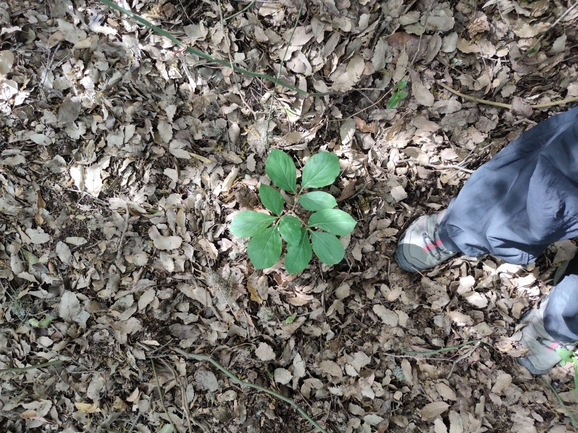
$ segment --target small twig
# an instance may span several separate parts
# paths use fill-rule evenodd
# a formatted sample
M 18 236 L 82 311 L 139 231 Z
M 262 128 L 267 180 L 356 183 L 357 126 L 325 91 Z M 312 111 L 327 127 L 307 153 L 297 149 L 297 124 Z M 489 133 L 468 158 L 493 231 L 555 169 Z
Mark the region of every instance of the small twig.
M 137 424 L 142 412 L 138 411 L 140 412 L 137 412 L 137 416 L 135 420 L 132 424 L 130 430 L 129 429 L 128 433 L 132 433 Z
M 265 135 L 265 144 L 268 148 L 269 142 L 269 131 L 273 108 L 274 98 L 276 94 L 277 83 L 280 77 L 286 57 L 298 25 L 300 19 L 304 4 L 304 0 L 301 0 L 300 8 L 299 8 L 295 22 L 290 36 L 288 40 L 286 48 L 280 62 L 279 69 L 275 78 L 275 84 L 273 87 L 267 120 Z
M 467 169 L 457 165 L 446 166 L 427 163 L 422 162 L 415 158 L 404 159 L 395 161 L 395 164 L 406 162 L 412 162 L 419 165 L 426 167 L 433 168 L 439 170 L 448 170 L 452 169 L 465 172 L 471 174 L 475 171 L 473 170 Z
M 452 169 L 465 172 L 470 174 L 474 173 L 474 170 L 467 169 L 459 166 L 454 165 L 450 166 L 436 165 L 434 164 L 424 163 L 417 161 L 413 161 L 418 164 L 423 166 L 440 170 L 443 170 Z
M 575 3 L 570 7 L 551 25 L 538 39 L 535 44 L 526 51 L 522 57 L 522 59 L 526 58 L 528 54 L 532 53 L 534 49 L 538 46 L 547 33 L 551 30 L 570 13 L 578 4 L 578 2 Z
M 461 348 L 467 345 L 477 344 L 483 341 L 481 340 L 471 340 L 456 346 L 446 347 L 430 351 L 408 351 L 401 347 L 400 348 L 401 351 L 407 354 L 414 355 L 430 355 L 448 351 L 456 350 Z
M 231 42 L 225 26 L 225 20 L 223 16 L 222 5 L 221 0 L 218 0 L 219 14 L 220 18 L 220 22 L 224 37 L 227 42 L 227 53 L 229 61 L 232 66 L 233 60 L 231 53 Z M 246 101 L 244 96 L 244 92 L 240 91 L 241 85 L 237 75 L 233 69 L 233 74 L 234 80 L 239 87 L 238 95 L 248 110 L 252 113 L 253 117 L 256 117 L 255 113 L 250 106 Z
M 106 202 L 97 198 L 90 194 L 84 191 L 81 191 L 77 189 L 70 188 L 66 188 L 67 191 L 69 191 L 86 196 L 90 197 L 91 199 L 97 203 L 102 205 L 107 206 L 110 204 Z
M 316 428 L 323 433 L 328 433 L 316 422 L 300 407 L 292 400 L 266 388 L 247 382 L 241 380 L 227 370 L 209 356 L 189 353 L 186 352 L 177 348 L 172 348 L 175 352 L 185 357 L 191 358 L 200 361 L 205 361 L 209 362 L 222 372 L 237 384 L 259 390 L 275 397 L 289 404 L 293 407 Z
M 155 365 L 153 360 L 151 358 L 151 363 L 154 377 L 155 377 L 156 382 L 161 402 L 161 404 L 166 415 L 175 432 L 177 431 L 177 430 L 171 416 L 170 415 L 165 405 L 164 400 L 163 394 L 161 389 L 160 384 L 156 370 Z
M 0 374 L 7 373 L 18 372 L 22 372 L 31 370 L 36 369 L 43 368 L 60 363 L 65 362 L 62 360 L 55 360 L 46 363 L 30 366 L 20 368 L 16 368 L 0 369 Z
M 511 110 L 513 105 L 508 104 L 485 100 L 466 95 L 462 93 L 457 91 L 450 87 L 438 81 L 437 83 L 442 87 L 454 94 L 463 98 L 469 100 L 483 104 L 488 105 L 504 108 Z M 536 109 L 547 108 L 555 106 L 562 105 L 572 102 L 578 101 L 578 97 L 573 97 L 562 100 L 543 104 L 530 105 L 532 109 Z
M 508 109 L 512 109 L 512 104 L 506 104 L 492 101 L 488 101 L 470 96 L 464 94 L 459 92 L 444 84 L 438 81 L 437 83 L 442 87 L 454 94 L 463 98 L 469 100 L 480 103 L 499 107 Z
M 229 20 L 241 14 L 247 10 L 252 7 L 256 0 L 252 0 L 247 6 L 240 11 L 230 16 L 225 18 L 225 21 Z
M 556 397 L 558 401 L 570 419 L 574 428 L 578 428 L 578 423 L 575 419 L 572 414 L 563 401 L 553 386 L 549 383 L 547 383 L 541 379 L 538 379 L 538 382 L 543 384 L 547 384 L 552 391 Z
M 123 245 L 125 236 L 128 229 L 129 212 L 128 207 L 125 202 L 125 215 L 123 229 L 119 242 L 116 258 L 116 263 L 119 263 L 120 259 L 122 255 Z
M 384 353 L 384 355 L 389 357 L 398 358 L 416 359 L 416 355 L 401 355 L 388 353 Z M 427 360 L 436 361 L 447 362 L 451 362 L 454 360 L 450 358 L 444 358 L 426 357 L 422 357 L 424 358 L 420 358 L 420 360 Z
M 481 340 L 478 340 L 477 344 L 469 350 L 464 354 L 454 361 L 446 379 L 449 380 L 458 362 L 470 356 L 478 347 Z
M 174 379 L 179 385 L 181 392 L 181 399 L 183 407 L 184 412 L 187 419 L 188 428 L 191 433 L 193 431 L 192 428 L 190 413 L 188 406 L 186 402 L 186 389 L 183 385 L 182 381 L 176 372 L 168 362 L 161 358 L 161 362 L 170 370 L 172 374 Z
M 144 25 L 158 34 L 169 39 L 177 46 L 187 52 L 203 59 L 211 61 L 218 64 L 232 69 L 248 76 L 264 79 L 273 82 L 275 86 L 282 86 L 298 93 L 304 96 L 324 96 L 334 94 L 336 92 L 316 93 L 310 93 L 290 84 L 263 73 L 253 72 L 212 56 L 206 53 L 188 46 L 176 38 L 170 33 L 152 24 L 145 19 L 129 10 L 123 8 L 119 6 L 111 0 L 99 0 L 104 4 L 113 9 L 133 19 L 139 23 Z
M 203 424 L 197 421 L 191 416 L 189 408 L 186 401 L 186 387 L 181 379 L 178 375 L 175 370 L 168 362 L 161 358 L 160 358 L 163 363 L 171 372 L 175 380 L 179 385 L 181 389 L 181 398 L 184 411 L 188 424 L 189 432 L 193 431 L 192 427 L 191 422 L 202 429 L 204 433 L 209 433 L 207 427 Z

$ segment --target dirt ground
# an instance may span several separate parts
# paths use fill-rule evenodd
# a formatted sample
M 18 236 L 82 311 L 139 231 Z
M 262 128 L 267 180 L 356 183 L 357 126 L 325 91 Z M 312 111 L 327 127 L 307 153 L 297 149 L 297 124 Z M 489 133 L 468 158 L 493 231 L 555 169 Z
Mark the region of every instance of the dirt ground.
M 262 390 L 269 389 L 292 401 L 327 433 L 412 432 L 572 432 L 578 412 L 572 365 L 558 366 L 545 376 L 533 377 L 514 360 L 522 353 L 512 337 L 519 317 L 551 289 L 553 271 L 577 249 L 570 240 L 551 246 L 536 263 L 522 268 L 491 258 L 458 257 L 424 275 L 403 273 L 393 259 L 397 238 L 412 218 L 447 207 L 472 172 L 518 135 L 545 118 L 568 109 L 578 95 L 578 8 L 572 1 L 513 1 L 291 0 L 268 2 L 119 0 L 118 4 L 221 62 L 186 51 L 172 41 L 97 1 L 48 0 L 0 3 L 0 432 L 321 432 L 292 405 Z M 263 166 L 270 148 L 284 149 L 300 168 L 311 155 L 326 150 L 339 156 L 342 171 L 335 185 L 325 188 L 358 223 L 352 234 L 341 238 L 347 254 L 342 262 L 331 267 L 314 260 L 301 275 L 288 275 L 282 261 L 268 270 L 255 270 L 246 254 L 247 239 L 233 237 L 228 228 L 238 211 L 260 209 L 257 187 L 268 180 Z M 223 66 L 223 61 L 262 75 L 277 76 L 291 88 Z M 199 356 L 210 357 L 228 372 Z M 397 94 L 398 105 L 386 107 Z M 395 92 L 402 79 L 408 86 Z

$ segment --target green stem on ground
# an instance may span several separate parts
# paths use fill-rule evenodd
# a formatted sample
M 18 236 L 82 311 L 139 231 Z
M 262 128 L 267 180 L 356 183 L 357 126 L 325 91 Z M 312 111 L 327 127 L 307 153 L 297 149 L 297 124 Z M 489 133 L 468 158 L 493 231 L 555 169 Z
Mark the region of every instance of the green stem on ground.
M 300 8 L 299 8 L 292 31 L 282 58 L 280 63 L 278 72 L 274 82 L 278 82 L 290 45 L 290 44 L 293 39 L 302 11 L 304 3 L 304 0 L 301 0 Z M 276 86 L 274 86 L 272 92 L 267 121 L 266 132 L 265 130 L 266 137 L 265 144 L 268 148 L 269 144 L 269 130 L 272 114 L 273 109 L 274 97 L 276 93 Z
M 191 47 L 188 47 L 170 33 L 151 23 L 140 16 L 128 10 L 121 7 L 109 0 L 99 0 L 104 4 L 111 8 L 120 12 L 151 29 L 160 35 L 166 37 L 179 47 L 184 49 L 188 53 L 192 54 L 204 59 L 232 69 L 237 72 L 250 76 L 267 80 L 305 96 L 325 96 L 333 92 L 319 93 L 310 93 L 290 84 L 280 80 L 267 74 L 250 71 L 232 64 L 231 63 L 214 57 L 208 54 Z
M 252 0 L 246 7 L 239 11 L 228 17 L 224 18 L 225 21 L 229 20 L 241 14 L 253 6 L 253 5 L 256 1 L 257 0 Z
M 456 350 L 461 348 L 467 345 L 475 344 L 482 341 L 483 340 L 473 340 L 461 344 L 456 346 L 446 347 L 435 350 L 429 351 L 408 351 L 401 347 L 400 350 L 405 353 L 411 355 L 430 355 L 439 353 L 447 351 Z
M 574 428 L 578 428 L 578 423 L 575 419 L 572 414 L 563 401 L 555 389 L 551 384 L 546 382 L 539 378 L 538 382 L 545 384 L 549 387 L 556 397 L 558 401 L 570 419 Z
M 177 430 L 173 421 L 165 405 L 162 391 L 156 370 L 155 365 L 153 360 L 151 358 L 151 364 L 157 387 L 159 394 L 159 395 L 163 409 L 174 431 L 176 432 Z
M 450 87 L 444 84 L 437 80 L 437 84 L 454 94 L 468 100 L 487 105 L 489 105 L 508 109 L 512 110 L 512 105 L 508 104 L 485 100 L 473 97 L 462 93 L 457 91 Z M 578 101 L 578 97 L 573 97 L 562 100 L 548 103 L 532 105 L 529 106 L 533 109 L 547 108 L 555 106 L 562 105 L 572 102 Z
M 19 372 L 29 371 L 30 370 L 43 368 L 60 363 L 65 362 L 62 360 L 56 360 L 45 363 L 31 366 L 29 366 L 20 368 L 16 368 L 0 369 L 0 374 L 6 373 Z
M 175 352 L 185 357 L 191 358 L 200 361 L 207 361 L 213 365 L 227 376 L 233 381 L 242 386 L 253 388 L 273 396 L 289 404 L 293 407 L 316 428 L 322 433 L 328 433 L 316 422 L 300 407 L 294 402 L 292 400 L 266 388 L 247 382 L 243 381 L 230 372 L 209 356 L 189 353 L 177 348 L 172 348 Z

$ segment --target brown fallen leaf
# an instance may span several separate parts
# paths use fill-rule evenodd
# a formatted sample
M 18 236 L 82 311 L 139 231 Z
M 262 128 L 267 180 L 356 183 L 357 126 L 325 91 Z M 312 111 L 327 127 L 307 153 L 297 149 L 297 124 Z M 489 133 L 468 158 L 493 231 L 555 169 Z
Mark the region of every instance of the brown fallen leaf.
M 416 59 L 413 61 L 418 61 L 424 58 L 431 36 L 422 36 L 421 40 L 420 42 L 420 37 L 415 35 L 404 32 L 396 32 L 387 39 L 388 44 L 391 46 L 407 53 L 409 59 Z
M 443 413 L 449 408 L 449 404 L 441 401 L 433 402 L 428 404 L 422 408 L 421 415 L 424 420 L 432 419 L 439 415 Z

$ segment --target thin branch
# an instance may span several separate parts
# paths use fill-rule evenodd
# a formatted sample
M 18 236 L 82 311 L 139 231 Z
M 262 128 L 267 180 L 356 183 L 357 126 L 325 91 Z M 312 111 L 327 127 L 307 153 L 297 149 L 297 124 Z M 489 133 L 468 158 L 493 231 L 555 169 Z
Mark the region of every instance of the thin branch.
M 144 25 L 160 35 L 169 39 L 177 46 L 189 53 L 218 64 L 232 69 L 237 72 L 253 77 L 264 79 L 273 82 L 275 86 L 280 85 L 305 96 L 323 96 L 333 94 L 336 92 L 316 93 L 310 93 L 290 84 L 269 75 L 263 73 L 253 72 L 212 56 L 194 48 L 188 47 L 170 33 L 151 23 L 137 14 L 121 7 L 109 0 L 99 0 L 104 4 L 113 9 L 133 19 L 139 23 Z
M 401 347 L 400 350 L 405 353 L 411 355 L 430 355 L 439 353 L 447 351 L 456 350 L 468 345 L 475 344 L 479 344 L 483 340 L 471 340 L 456 346 L 446 347 L 430 351 L 408 351 Z
M 301 0 L 301 2 L 294 25 L 285 50 L 280 62 L 279 69 L 274 81 L 278 82 L 283 68 L 284 63 L 295 34 L 303 8 L 304 4 L 304 0 Z M 269 131 L 273 108 L 274 99 L 276 92 L 276 84 L 273 88 L 269 109 L 265 134 L 265 144 L 268 148 L 269 142 Z
M 563 401 L 553 386 L 549 383 L 547 383 L 541 379 L 538 379 L 538 382 L 544 384 L 548 385 L 548 386 L 552 391 L 556 397 L 558 401 L 570 419 L 574 428 L 578 428 L 578 423 L 575 419 L 572 414 Z
M 538 46 L 549 30 L 551 30 L 561 21 L 577 6 L 578 6 L 578 1 L 575 3 L 570 7 L 541 35 L 533 46 L 528 50 L 527 49 L 526 53 L 521 57 L 524 58 L 529 54 L 533 52 Z
M 172 348 L 175 352 L 185 357 L 191 358 L 200 361 L 208 361 L 232 380 L 242 386 L 253 388 L 273 396 L 289 404 L 293 407 L 318 430 L 323 433 L 328 433 L 316 422 L 300 407 L 292 400 L 266 388 L 247 382 L 241 380 L 227 370 L 209 356 L 189 353 L 186 352 L 177 348 Z
M 153 374 L 155 378 L 162 406 L 167 417 L 174 431 L 176 432 L 177 430 L 171 416 L 167 409 L 165 405 L 163 394 L 161 389 L 160 384 L 156 370 L 155 365 L 153 360 L 151 358 L 151 363 L 153 371 Z
M 454 94 L 463 98 L 469 100 L 483 104 L 509 109 L 511 110 L 513 105 L 507 104 L 491 101 L 489 101 L 477 98 L 461 93 L 446 85 L 438 81 L 437 83 L 442 87 Z
M 450 87 L 438 81 L 437 84 L 454 94 L 468 100 L 484 104 L 508 109 L 512 110 L 512 105 L 510 104 L 501 103 L 477 98 L 467 95 L 457 91 Z M 529 105 L 534 109 L 548 108 L 550 107 L 567 104 L 568 103 L 578 101 L 578 97 L 573 97 L 562 100 L 543 104 Z
M 0 374 L 7 373 L 18 372 L 22 372 L 31 370 L 36 369 L 43 368 L 60 363 L 65 362 L 62 360 L 55 360 L 46 363 L 30 366 L 20 368 L 16 368 L 0 369 Z

